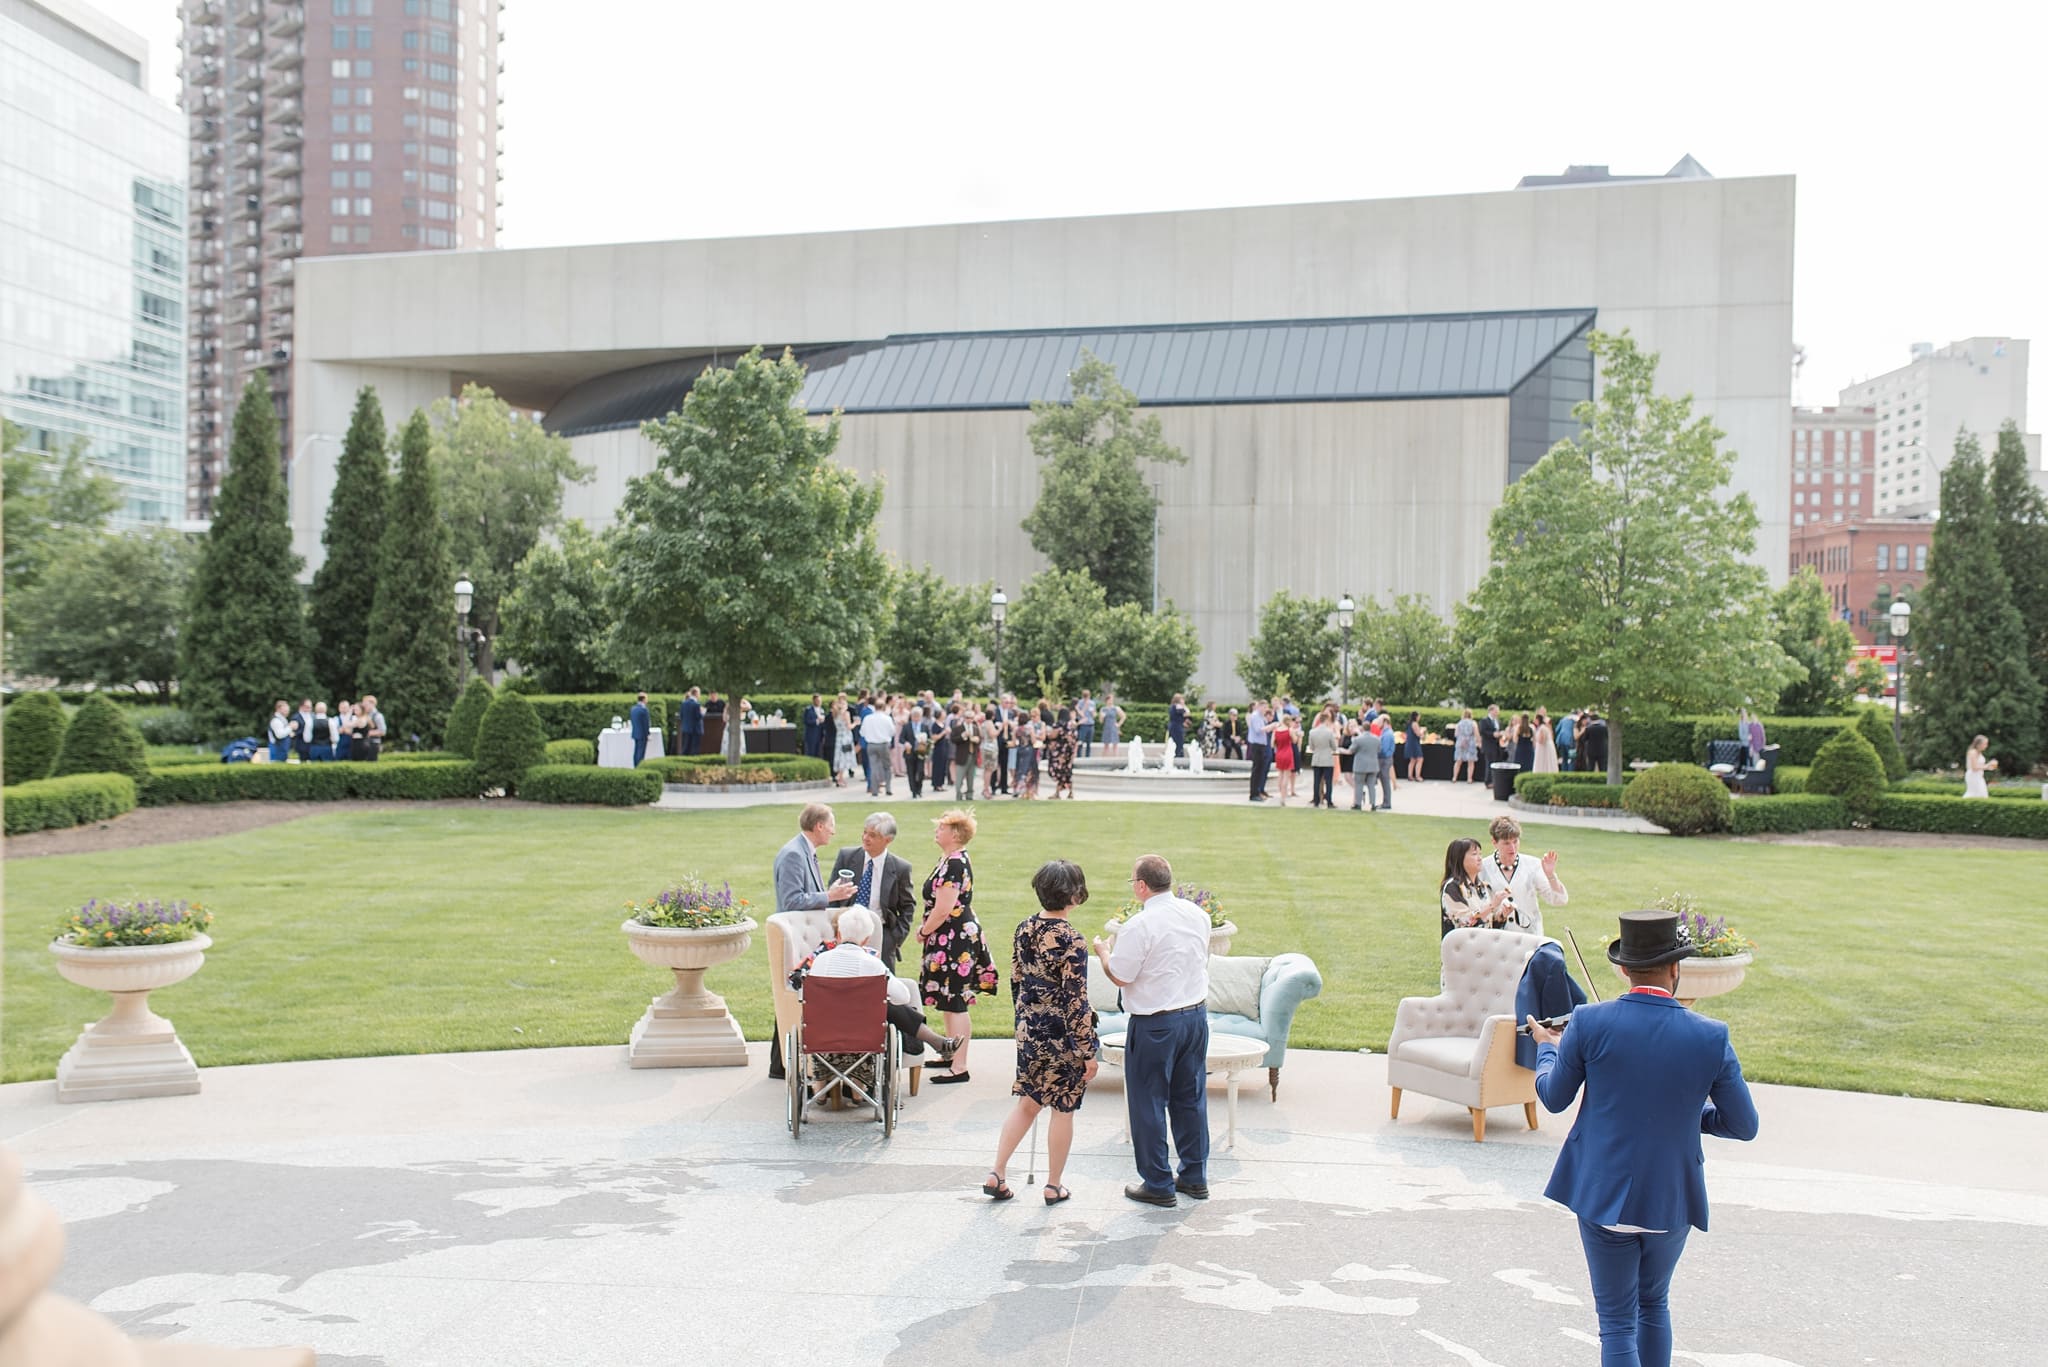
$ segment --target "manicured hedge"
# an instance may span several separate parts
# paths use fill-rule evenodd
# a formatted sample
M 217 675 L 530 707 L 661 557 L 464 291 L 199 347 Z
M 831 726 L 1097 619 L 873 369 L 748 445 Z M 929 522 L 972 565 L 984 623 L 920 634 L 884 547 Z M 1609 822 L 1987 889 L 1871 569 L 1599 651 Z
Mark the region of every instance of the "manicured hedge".
M 592 763 L 545 764 L 528 769 L 518 785 L 518 796 L 524 800 L 545 803 L 576 803 L 626 807 L 647 805 L 660 798 L 663 786 L 660 774 L 641 769 L 597 769 Z
M 825 761 L 803 756 L 774 755 L 745 758 L 737 768 L 728 768 L 718 756 L 648 757 L 639 767 L 640 771 L 656 773 L 664 782 L 694 785 L 741 785 L 817 781 L 829 778 L 830 770 Z
M 219 765 L 223 762 L 219 754 L 203 751 L 191 751 L 170 755 L 156 755 L 148 757 L 148 766 L 151 771 L 194 766 Z
M 1893 795 L 1942 796 L 1960 797 L 1965 791 L 1964 782 L 1923 778 L 1903 780 L 1889 785 L 1888 791 Z M 1993 786 L 1988 789 L 1989 796 L 1994 799 L 2042 802 L 2040 785 L 2028 783 Z
M 2004 836 L 2048 840 L 2048 802 L 2021 803 L 1920 795 L 1886 796 L 1879 799 L 1873 824 L 1883 830 Z
M 1806 785 L 1810 769 L 1803 766 L 1780 766 L 1773 772 L 1773 782 L 1776 795 L 1800 795 L 1806 793 Z
M 92 697 L 99 697 L 118 705 L 139 706 L 163 706 L 175 702 L 175 695 L 170 696 L 149 692 L 105 690 L 57 690 L 52 695 L 66 705 L 75 706 Z M 0 706 L 10 706 L 30 694 L 19 692 L 0 695 Z
M 1544 802 L 1550 806 L 1621 809 L 1628 785 L 1611 785 L 1599 782 L 1577 781 L 1553 783 Z
M 77 775 L 33 781 L 0 789 L 0 804 L 4 804 L 4 826 L 6 834 L 12 835 L 48 829 L 72 827 L 117 816 L 137 806 L 137 784 L 125 774 L 107 773 Z
M 595 737 L 610 725 L 614 717 L 624 720 L 637 700 L 636 693 L 576 695 L 526 694 L 527 701 L 531 703 L 547 740 L 588 739 L 594 743 Z M 673 744 L 676 709 L 682 697 L 650 694 L 648 703 L 653 723 L 663 729 L 665 740 Z
M 1639 760 L 1659 762 L 1696 762 L 1704 757 L 1704 742 L 1695 742 L 1699 719 L 1691 716 L 1626 722 L 1623 729 L 1622 744 L 1624 764 Z M 1723 734 L 1733 738 L 1733 721 L 1730 717 Z
M 1738 835 L 1841 829 L 1848 825 L 1848 812 L 1841 799 L 1819 795 L 1791 794 L 1771 796 L 1759 795 L 1735 799 L 1731 813 L 1731 829 Z
M 596 746 L 594 741 L 586 739 L 549 740 L 544 747 L 546 765 L 573 765 L 594 766 L 596 762 Z
M 340 801 L 353 799 L 434 800 L 477 796 L 481 790 L 474 763 L 461 760 L 424 763 L 338 762 L 315 764 L 217 764 L 209 766 L 181 766 L 153 771 L 138 795 L 142 806 L 253 800 L 288 801 Z

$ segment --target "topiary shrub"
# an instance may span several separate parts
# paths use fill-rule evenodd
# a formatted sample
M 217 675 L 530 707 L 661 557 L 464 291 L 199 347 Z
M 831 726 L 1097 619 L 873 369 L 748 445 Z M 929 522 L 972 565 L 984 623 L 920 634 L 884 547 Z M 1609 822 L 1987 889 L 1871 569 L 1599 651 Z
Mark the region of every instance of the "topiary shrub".
M 66 731 L 51 777 L 91 773 L 122 773 L 139 782 L 148 779 L 145 743 L 138 729 L 121 708 L 96 695 L 82 703 Z
M 1805 790 L 1808 794 L 1832 796 L 1842 800 L 1854 826 L 1869 827 L 1886 788 L 1883 766 L 1876 750 L 1858 729 L 1850 727 L 1842 730 L 1821 747 L 1809 769 Z
M 596 762 L 596 747 L 594 741 L 579 739 L 548 740 L 545 747 L 545 765 L 583 765 L 594 766 Z
M 527 770 L 544 763 L 547 738 L 536 710 L 525 694 L 507 691 L 496 696 L 485 713 L 477 734 L 475 759 L 478 775 L 485 788 L 502 788 L 509 795 L 514 794 Z
M 480 677 L 471 680 L 450 713 L 445 735 L 445 749 L 467 758 L 474 758 L 477 732 L 483 718 L 496 694 L 488 680 Z
M 51 692 L 28 693 L 9 705 L 0 716 L 0 750 L 4 750 L 4 783 L 9 786 L 49 777 L 59 754 L 68 723 L 62 702 Z
M 1905 777 L 1907 768 L 1903 754 L 1893 734 L 1891 718 L 1887 717 L 1879 707 L 1860 706 L 1856 720 L 1857 730 L 1870 742 L 1879 757 L 1886 779 L 1891 782 L 1897 782 Z
M 1644 772 L 1623 790 L 1622 808 L 1664 828 L 1675 835 L 1687 836 L 1727 830 L 1730 826 L 1732 801 L 1723 782 L 1699 765 L 1662 763 Z

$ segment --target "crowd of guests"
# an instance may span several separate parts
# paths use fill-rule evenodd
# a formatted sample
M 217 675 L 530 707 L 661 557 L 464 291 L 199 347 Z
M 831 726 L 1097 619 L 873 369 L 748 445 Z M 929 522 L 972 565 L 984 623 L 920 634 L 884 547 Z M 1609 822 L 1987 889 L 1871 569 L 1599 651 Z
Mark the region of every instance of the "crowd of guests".
M 272 762 L 376 761 L 386 738 L 386 719 L 378 707 L 375 695 L 365 694 L 358 703 L 343 699 L 330 710 L 328 703 L 302 699 L 295 711 L 287 700 L 277 700 L 267 727 L 267 759 Z
M 943 703 L 930 690 L 915 695 L 865 691 L 853 697 L 841 692 L 828 703 L 816 693 L 802 712 L 803 753 L 827 761 L 835 787 L 861 782 L 870 797 L 894 796 L 896 781 L 903 780 L 912 799 L 950 794 L 959 802 L 1005 796 L 1020 800 L 1074 798 L 1074 759 L 1092 747 L 1100 724 L 1106 751 L 1115 752 L 1124 715 L 1110 694 L 1099 707 L 1088 692 L 1075 704 L 1056 704 L 1046 696 L 1025 707 L 1010 693 L 977 702 L 957 691 Z

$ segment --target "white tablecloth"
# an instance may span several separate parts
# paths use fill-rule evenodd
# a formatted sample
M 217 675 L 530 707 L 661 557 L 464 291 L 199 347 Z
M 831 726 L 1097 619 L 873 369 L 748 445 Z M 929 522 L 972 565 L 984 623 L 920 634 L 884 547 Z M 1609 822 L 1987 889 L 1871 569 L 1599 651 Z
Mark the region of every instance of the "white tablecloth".
M 633 768 L 633 738 L 630 730 L 611 731 L 607 730 L 597 736 L 597 762 L 599 767 Z M 651 728 L 646 753 L 650 757 L 665 754 L 662 729 L 657 726 Z

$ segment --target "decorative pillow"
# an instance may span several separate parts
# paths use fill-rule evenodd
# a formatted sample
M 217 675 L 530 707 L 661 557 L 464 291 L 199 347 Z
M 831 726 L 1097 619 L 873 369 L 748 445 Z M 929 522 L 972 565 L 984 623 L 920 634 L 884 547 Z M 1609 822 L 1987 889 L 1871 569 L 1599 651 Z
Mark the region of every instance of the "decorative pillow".
M 1205 1005 L 1210 1014 L 1234 1014 L 1256 1022 L 1260 1016 L 1260 987 L 1271 957 L 1227 957 L 1211 956 L 1208 961 L 1209 986 Z
M 1090 1008 L 1100 1014 L 1113 1014 L 1122 1012 L 1120 989 L 1108 977 L 1097 958 L 1091 952 L 1087 968 L 1087 994 Z

